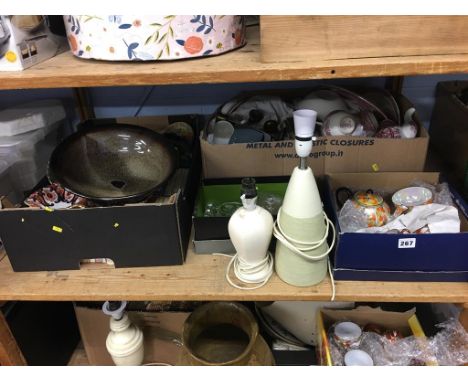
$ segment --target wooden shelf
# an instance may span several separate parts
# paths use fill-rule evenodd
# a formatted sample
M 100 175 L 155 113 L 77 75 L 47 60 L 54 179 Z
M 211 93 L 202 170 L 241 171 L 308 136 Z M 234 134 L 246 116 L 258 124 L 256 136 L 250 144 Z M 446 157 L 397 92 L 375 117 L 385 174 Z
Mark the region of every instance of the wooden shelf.
M 0 263 L 0 300 L 94 301 L 117 300 L 141 301 L 148 300 L 196 300 L 200 301 L 217 300 L 252 301 L 297 300 L 329 300 L 331 295 L 331 285 L 328 279 L 316 286 L 304 288 L 293 287 L 284 283 L 275 275 L 266 286 L 252 291 L 244 291 L 233 288 L 225 281 L 225 271 L 229 258 L 222 256 L 195 254 L 189 249 L 186 263 L 182 266 L 139 268 L 107 269 L 86 269 L 75 271 L 43 272 L 13 272 L 7 256 Z M 336 285 L 336 300 L 343 301 L 393 302 L 468 302 L 468 283 L 430 283 L 339 281 Z
M 338 78 L 396 76 L 432 74 L 468 73 L 468 54 L 397 57 L 384 57 L 360 59 L 349 59 L 269 64 L 260 62 L 260 49 L 258 28 L 250 28 L 247 35 L 248 43 L 245 47 L 222 56 L 171 62 L 115 62 L 93 61 L 76 58 L 69 51 L 21 72 L 0 72 L 0 89 L 62 88 L 79 87 L 151 85 L 225 83 L 280 81 Z
M 250 28 L 247 35 L 248 46 L 221 56 L 173 62 L 115 62 L 93 61 L 76 58 L 70 52 L 66 52 L 22 72 L 0 72 L 0 90 L 46 88 L 78 88 L 83 87 L 234 83 L 394 76 L 468 73 L 468 54 L 441 55 L 331 60 L 283 63 L 261 63 L 258 28 Z M 117 300 L 143 301 L 148 300 L 196 300 L 200 301 L 217 300 L 256 301 L 297 300 L 327 301 L 331 296 L 331 284 L 329 279 L 316 286 L 304 288 L 293 287 L 284 283 L 275 274 L 266 286 L 252 291 L 244 291 L 233 288 L 225 281 L 225 272 L 229 258 L 210 255 L 196 255 L 190 249 L 184 266 L 165 267 L 110 269 L 49 272 L 13 272 L 8 258 L 0 251 L 0 300 L 71 301 L 94 301 Z M 340 281 L 336 284 L 336 301 L 389 302 L 448 302 L 466 304 L 460 320 L 466 325 L 468 321 L 468 283 L 432 283 Z M 0 341 L 0 348 L 6 344 L 10 346 L 9 355 L 0 350 L 0 363 L 24 364 L 24 360 L 11 345 L 11 339 L 4 336 Z M 79 347 L 70 361 L 71 365 L 88 364 L 83 348 Z M 7 323 L 0 321 L 0 333 L 7 333 Z

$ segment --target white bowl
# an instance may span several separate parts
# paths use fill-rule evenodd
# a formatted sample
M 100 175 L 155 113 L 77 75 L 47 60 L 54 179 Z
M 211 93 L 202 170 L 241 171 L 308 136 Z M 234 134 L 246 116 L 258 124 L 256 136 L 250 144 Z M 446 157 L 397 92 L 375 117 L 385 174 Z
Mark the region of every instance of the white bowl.
M 353 344 L 358 342 L 362 334 L 361 328 L 357 324 L 347 321 L 349 322 L 342 322 L 336 325 L 334 329 L 334 336 L 336 340 L 344 346 L 347 347 Z
M 344 362 L 346 366 L 374 366 L 373 360 L 369 354 L 361 350 L 351 350 L 346 353 L 344 358 Z
M 308 94 L 307 96 L 296 104 L 296 109 L 306 109 L 315 110 L 317 113 L 317 120 L 324 121 L 328 114 L 336 110 L 349 110 L 349 109 L 346 103 L 339 95 L 332 91 L 328 90 L 318 90 Z

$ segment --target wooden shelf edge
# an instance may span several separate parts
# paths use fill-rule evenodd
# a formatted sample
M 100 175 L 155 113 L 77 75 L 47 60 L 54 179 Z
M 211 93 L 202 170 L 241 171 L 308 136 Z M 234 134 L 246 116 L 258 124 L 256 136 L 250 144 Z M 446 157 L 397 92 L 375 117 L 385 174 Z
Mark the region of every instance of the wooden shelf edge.
M 468 73 L 468 54 L 371 58 L 282 63 L 263 63 L 260 59 L 260 46 L 258 29 L 254 28 L 247 35 L 248 44 L 242 48 L 219 56 L 169 62 L 113 62 L 86 60 L 74 57 L 70 50 L 21 72 L 0 72 L 0 90 L 17 89 L 52 88 L 162 85 L 177 84 L 210 84 L 306 80 L 343 78 L 353 78 L 433 74 Z
M 252 68 L 247 71 L 239 70 L 214 71 L 207 73 L 197 73 L 183 72 L 174 74 L 157 71 L 141 71 L 137 74 L 124 71 L 113 74 L 98 74 L 94 75 L 63 73 L 58 72 L 53 76 L 43 77 L 39 75 L 26 73 L 22 76 L 7 76 L 0 74 L 0 90 L 37 89 L 126 86 L 188 85 L 242 83 L 257 82 L 276 82 L 326 79 L 382 77 L 393 76 L 459 74 L 468 73 L 468 55 L 461 60 L 455 60 L 450 62 L 436 61 L 417 63 L 368 63 L 368 59 L 361 62 L 355 62 L 346 66 L 332 65 L 327 62 L 315 66 L 285 69 L 273 67 L 264 71 L 260 68 Z M 94 66 L 90 66 L 90 72 Z M 126 78 L 122 82 L 122 77 Z
M 256 290 L 246 291 L 235 289 L 226 282 L 224 274 L 229 258 L 210 255 L 197 255 L 189 251 L 186 264 L 180 266 L 67 271 L 51 272 L 13 272 L 7 257 L 0 261 L 0 300 L 94 301 L 121 300 L 144 301 L 148 300 L 197 301 L 275 301 L 279 300 L 328 301 L 331 296 L 331 286 L 329 278 L 315 286 L 303 288 L 290 286 L 274 275 L 267 285 Z M 401 282 L 349 281 L 337 281 L 336 286 L 336 301 L 387 302 L 439 302 L 468 303 L 468 283 Z

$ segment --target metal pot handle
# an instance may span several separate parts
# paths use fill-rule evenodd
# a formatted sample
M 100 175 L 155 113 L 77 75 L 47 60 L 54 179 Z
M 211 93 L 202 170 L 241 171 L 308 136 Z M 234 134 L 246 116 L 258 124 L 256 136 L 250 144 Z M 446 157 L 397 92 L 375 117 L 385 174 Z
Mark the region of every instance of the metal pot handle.
M 353 194 L 353 193 L 349 188 L 345 187 L 339 187 L 335 192 L 336 201 L 339 208 L 341 209 L 346 201 L 351 198 L 352 198 Z M 346 194 L 346 199 L 343 199 L 341 195 Z

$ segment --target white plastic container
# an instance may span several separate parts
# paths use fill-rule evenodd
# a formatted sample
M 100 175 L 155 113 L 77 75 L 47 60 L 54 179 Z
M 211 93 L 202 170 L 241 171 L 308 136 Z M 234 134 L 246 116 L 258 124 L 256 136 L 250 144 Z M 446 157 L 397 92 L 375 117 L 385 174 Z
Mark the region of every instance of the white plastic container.
M 15 190 L 13 183 L 10 176 L 10 166 L 5 160 L 0 160 L 0 197 L 6 196 L 10 202 L 14 203 L 18 203 L 22 197 L 21 193 Z
M 9 176 L 9 165 L 6 161 L 2 160 L 0 160 L 0 195 L 6 196 L 10 191 L 11 189 L 11 184 Z
M 9 173 L 14 189 L 21 194 L 31 190 L 42 178 L 46 173 L 48 160 L 53 150 L 61 140 L 64 122 L 60 121 L 48 126 L 26 133 L 9 137 L 0 137 L 0 160 L 5 161 L 9 166 Z
M 52 99 L 48 99 L 46 100 L 40 100 L 26 103 L 6 109 L 0 111 L 0 137 L 12 136 L 26 133 L 34 130 L 41 129 L 63 120 L 66 118 L 65 110 L 60 100 Z
M 66 50 L 67 49 L 66 38 L 58 34 L 55 34 L 54 28 L 51 28 L 48 17 L 41 15 L 0 15 L 0 71 L 18 71 L 26 69 L 36 64 L 44 61 Z

